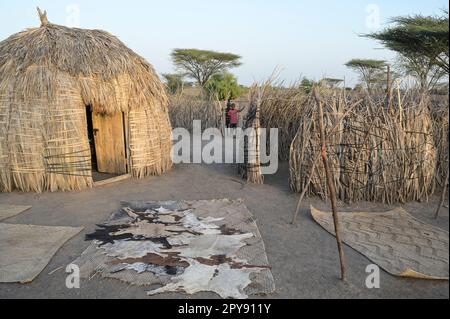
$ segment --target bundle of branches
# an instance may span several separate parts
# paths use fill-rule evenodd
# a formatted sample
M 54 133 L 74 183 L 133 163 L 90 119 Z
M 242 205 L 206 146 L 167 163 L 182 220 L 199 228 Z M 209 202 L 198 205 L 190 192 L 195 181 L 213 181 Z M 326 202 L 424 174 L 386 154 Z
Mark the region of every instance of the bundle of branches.
M 307 102 L 309 98 L 307 94 L 297 86 L 293 86 L 288 88 L 269 86 L 266 89 L 261 105 L 261 126 L 264 128 L 279 128 L 279 155 L 281 160 L 285 161 L 289 161 L 290 148 L 291 144 L 295 137 L 298 131 L 300 122 L 303 112 L 303 107 Z
M 193 121 L 200 120 L 202 123 L 202 129 L 209 128 L 217 128 L 222 129 L 224 121 L 224 107 L 221 102 L 213 99 L 208 99 L 201 95 L 178 94 L 169 96 L 169 113 L 172 125 L 175 128 L 184 128 L 192 132 L 193 128 Z
M 245 136 L 243 141 L 244 159 L 244 163 L 239 165 L 239 173 L 243 179 L 246 179 L 248 183 L 259 184 L 264 184 L 264 177 L 261 170 L 260 151 L 261 136 L 260 133 L 260 113 L 261 105 L 267 89 L 271 85 L 267 82 L 261 86 L 255 85 L 251 88 L 249 93 L 250 101 L 250 107 L 245 119 L 243 129 L 246 130 L 250 128 L 253 129 L 251 134 Z
M 349 202 L 364 200 L 386 203 L 403 202 L 411 200 L 427 200 L 434 190 L 436 167 L 436 152 L 433 136 L 434 130 L 428 106 L 429 99 L 422 97 L 415 92 L 399 93 L 397 98 L 393 100 L 393 107 L 389 109 L 383 99 L 374 99 L 368 96 L 359 99 L 355 96 L 347 96 L 345 92 L 322 93 L 321 98 L 323 105 L 330 165 L 338 196 L 342 201 Z M 307 194 L 328 198 L 324 167 L 318 162 L 321 149 L 318 124 L 317 104 L 312 100 L 306 105 L 301 119 L 298 133 L 291 147 L 290 165 L 291 173 L 291 186 L 294 191 L 301 192 L 307 186 Z

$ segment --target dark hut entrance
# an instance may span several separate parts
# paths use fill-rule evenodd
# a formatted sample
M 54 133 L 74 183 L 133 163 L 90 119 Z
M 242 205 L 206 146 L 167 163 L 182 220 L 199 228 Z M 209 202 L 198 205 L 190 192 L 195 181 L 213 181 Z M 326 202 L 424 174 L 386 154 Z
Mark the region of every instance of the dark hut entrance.
M 95 183 L 111 179 L 119 176 L 126 175 L 128 171 L 126 145 L 125 116 L 122 112 L 112 115 L 106 115 L 97 113 L 92 111 L 92 107 L 88 106 L 86 110 L 87 127 L 91 153 L 92 169 L 92 176 Z

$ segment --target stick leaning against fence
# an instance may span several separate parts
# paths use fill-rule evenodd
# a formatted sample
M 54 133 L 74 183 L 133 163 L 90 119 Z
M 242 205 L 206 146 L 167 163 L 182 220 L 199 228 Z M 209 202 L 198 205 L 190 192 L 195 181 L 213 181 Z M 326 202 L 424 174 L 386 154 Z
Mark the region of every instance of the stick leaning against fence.
M 325 129 L 324 125 L 323 116 L 323 106 L 319 96 L 316 87 L 313 93 L 317 103 L 319 110 L 319 117 L 320 133 L 322 148 L 322 152 L 321 154 L 326 174 L 327 183 L 330 194 L 331 203 L 332 207 L 335 230 L 338 249 L 339 251 L 341 271 L 341 279 L 345 281 L 346 279 L 346 274 L 345 255 L 343 249 L 343 244 L 341 236 L 339 218 L 337 210 L 337 200 L 335 187 L 332 178 L 327 156 L 327 149 Z

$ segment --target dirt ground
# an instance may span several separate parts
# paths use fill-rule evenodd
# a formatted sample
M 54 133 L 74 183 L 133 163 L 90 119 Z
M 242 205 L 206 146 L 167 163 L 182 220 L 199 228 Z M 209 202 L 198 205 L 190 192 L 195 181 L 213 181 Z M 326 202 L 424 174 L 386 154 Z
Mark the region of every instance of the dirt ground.
M 32 205 L 33 209 L 4 222 L 11 223 L 63 226 L 84 226 L 85 230 L 65 245 L 36 280 L 30 284 L 0 284 L 0 298 L 147 298 L 145 287 L 133 287 L 117 281 L 97 278 L 81 282 L 81 289 L 70 290 L 65 287 L 66 274 L 61 269 L 49 275 L 54 270 L 69 264 L 87 248 L 90 242 L 84 242 L 84 235 L 93 231 L 97 224 L 108 219 L 111 212 L 119 208 L 121 200 L 193 200 L 227 198 L 244 198 L 250 211 L 254 214 L 263 237 L 277 288 L 271 298 L 449 298 L 449 281 L 431 281 L 396 278 L 382 271 L 381 278 L 381 289 L 368 290 L 365 286 L 365 267 L 372 263 L 363 256 L 350 248 L 345 249 L 349 271 L 349 282 L 344 284 L 339 281 L 339 263 L 335 239 L 312 220 L 308 209 L 311 203 L 326 210 L 327 204 L 317 199 L 309 199 L 304 202 L 297 227 L 289 224 L 299 196 L 290 191 L 288 184 L 289 167 L 284 163 L 278 174 L 266 177 L 266 184 L 259 186 L 243 184 L 236 175 L 236 169 L 229 165 L 178 165 L 168 174 L 143 180 L 129 180 L 95 189 L 71 193 L 22 194 L 17 192 L 10 194 L 0 194 L 0 202 L 7 204 Z M 433 219 L 437 198 L 428 203 L 411 203 L 404 205 L 405 209 L 421 220 L 444 229 L 449 230 L 449 209 L 444 208 L 438 221 Z M 349 207 L 341 204 L 341 209 L 381 211 L 390 207 L 368 203 L 360 203 Z M 157 298 L 216 298 L 215 294 L 202 293 L 192 296 L 173 294 L 162 295 Z

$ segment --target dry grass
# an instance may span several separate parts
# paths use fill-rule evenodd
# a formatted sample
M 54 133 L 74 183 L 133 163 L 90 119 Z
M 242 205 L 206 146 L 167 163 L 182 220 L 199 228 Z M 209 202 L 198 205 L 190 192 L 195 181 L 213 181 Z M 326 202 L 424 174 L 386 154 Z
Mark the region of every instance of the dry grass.
M 387 203 L 404 202 L 411 200 L 426 200 L 434 192 L 437 154 L 433 137 L 434 129 L 429 110 L 429 98 L 419 96 L 414 92 L 408 92 L 394 101 L 394 110 L 390 111 L 385 108 L 385 101 L 381 99 L 377 100 L 367 96 L 360 100 L 343 92 L 322 94 L 328 138 L 329 158 L 334 177 L 334 181 L 339 198 L 344 201 L 351 202 L 363 200 Z M 294 191 L 301 192 L 307 183 L 315 160 L 320 149 L 320 142 L 317 121 L 317 108 L 314 102 L 310 101 L 303 111 L 299 132 L 292 145 L 291 160 L 291 185 Z M 323 166 L 319 163 L 314 171 L 308 191 L 309 195 L 318 195 L 324 198 L 328 197 Z M 332 128 L 337 128 L 331 133 Z

